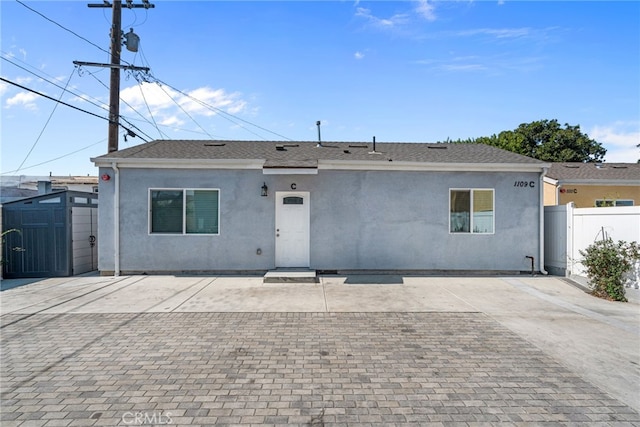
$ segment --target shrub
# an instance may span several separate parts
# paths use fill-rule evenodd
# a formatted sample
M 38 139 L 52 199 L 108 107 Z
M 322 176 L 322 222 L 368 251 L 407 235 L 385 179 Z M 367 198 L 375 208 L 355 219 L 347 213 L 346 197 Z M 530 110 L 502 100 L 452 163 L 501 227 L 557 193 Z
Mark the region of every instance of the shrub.
M 593 295 L 603 298 L 626 302 L 624 283 L 625 281 L 624 276 L 632 267 L 635 261 L 640 259 L 640 246 L 635 242 L 629 242 L 619 241 L 616 243 L 610 238 L 606 238 L 592 244 L 580 253 L 584 258 L 582 263 L 587 269 L 587 275 L 591 283 Z

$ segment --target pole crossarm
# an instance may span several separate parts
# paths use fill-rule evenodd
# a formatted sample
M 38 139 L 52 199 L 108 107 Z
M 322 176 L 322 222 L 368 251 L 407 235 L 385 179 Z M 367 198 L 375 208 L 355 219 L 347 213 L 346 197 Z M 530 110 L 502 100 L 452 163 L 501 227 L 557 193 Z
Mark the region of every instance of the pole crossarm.
M 147 67 L 141 67 L 130 65 L 115 64 L 99 63 L 91 62 L 77 61 L 73 61 L 73 64 L 79 66 L 89 66 L 106 68 L 130 70 L 139 71 L 149 72 L 151 68 Z
M 131 9 L 136 8 L 142 8 L 146 9 L 155 8 L 155 5 L 148 2 L 148 0 L 143 0 L 143 4 L 135 4 L 130 0 L 125 1 L 127 2 L 120 2 L 121 6 L 125 8 Z M 110 8 L 113 6 L 111 2 L 105 1 L 102 3 L 98 3 L 88 4 L 87 6 L 91 8 Z

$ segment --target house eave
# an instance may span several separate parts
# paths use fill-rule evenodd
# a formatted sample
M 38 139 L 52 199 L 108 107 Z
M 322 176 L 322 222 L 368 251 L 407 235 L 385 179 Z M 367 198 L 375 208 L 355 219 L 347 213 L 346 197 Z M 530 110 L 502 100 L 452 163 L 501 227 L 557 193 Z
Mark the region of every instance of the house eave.
M 362 161 L 352 161 L 320 160 L 318 163 L 318 169 L 351 170 L 383 170 L 387 171 L 391 170 L 400 171 L 443 171 L 447 172 L 452 171 L 487 172 L 534 172 L 538 173 L 543 172 L 545 168 L 550 167 L 550 164 L 523 164 L 501 163 L 463 163 L 419 162 L 393 161 L 374 161 L 370 162 Z
M 560 179 L 555 181 L 561 186 L 571 185 L 575 185 L 608 186 L 640 186 L 640 180 L 605 180 L 583 179 L 574 179 L 566 180 Z
M 318 160 L 317 168 L 292 167 L 288 168 L 276 167 L 272 168 L 264 167 L 266 159 L 151 159 L 107 157 L 91 158 L 96 167 L 111 167 L 115 164 L 120 168 L 191 169 L 261 169 L 265 175 L 270 174 L 317 174 L 319 169 L 328 170 L 367 170 L 390 171 L 446 171 L 491 172 L 530 172 L 541 173 L 551 165 L 547 163 L 528 164 L 524 163 L 459 163 L 392 161 L 386 161 L 378 160 L 374 161 L 334 160 Z
M 154 159 L 112 158 L 105 157 L 101 158 L 94 158 L 90 160 L 98 167 L 110 167 L 115 164 L 120 168 L 139 168 L 148 169 L 152 168 L 159 169 L 262 169 L 264 163 L 264 159 Z

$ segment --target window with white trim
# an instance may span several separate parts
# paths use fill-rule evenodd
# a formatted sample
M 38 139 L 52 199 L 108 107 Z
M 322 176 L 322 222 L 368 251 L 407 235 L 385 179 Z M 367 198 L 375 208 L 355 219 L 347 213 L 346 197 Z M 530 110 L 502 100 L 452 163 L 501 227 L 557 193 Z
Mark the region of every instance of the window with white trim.
M 494 234 L 494 189 L 450 189 L 450 233 Z
M 595 206 L 598 207 L 604 207 L 625 206 L 634 206 L 634 201 L 632 200 L 625 200 L 623 199 L 619 200 L 599 199 L 595 201 Z
M 149 198 L 149 206 L 150 216 L 149 225 L 151 234 L 206 234 L 215 235 L 219 234 L 219 190 L 215 189 L 150 189 Z

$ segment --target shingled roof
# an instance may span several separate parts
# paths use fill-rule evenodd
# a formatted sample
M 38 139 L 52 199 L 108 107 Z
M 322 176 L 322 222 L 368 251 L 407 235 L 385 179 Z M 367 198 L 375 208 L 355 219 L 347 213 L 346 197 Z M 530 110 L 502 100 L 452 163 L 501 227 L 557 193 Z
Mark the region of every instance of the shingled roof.
M 553 163 L 546 176 L 555 180 L 566 182 L 592 182 L 597 183 L 628 182 L 640 185 L 640 164 L 636 163 L 588 163 L 571 162 L 567 163 Z
M 193 160 L 257 160 L 264 161 L 264 168 L 313 168 L 323 161 L 402 162 L 463 164 L 511 164 L 543 167 L 547 164 L 538 160 L 483 144 L 417 143 L 376 143 L 374 152 L 373 143 L 337 142 L 322 142 L 321 146 L 316 142 L 237 141 L 185 140 L 157 140 L 151 142 L 114 152 L 92 159 L 98 165 L 123 159 L 136 160 L 174 160 L 178 161 Z

